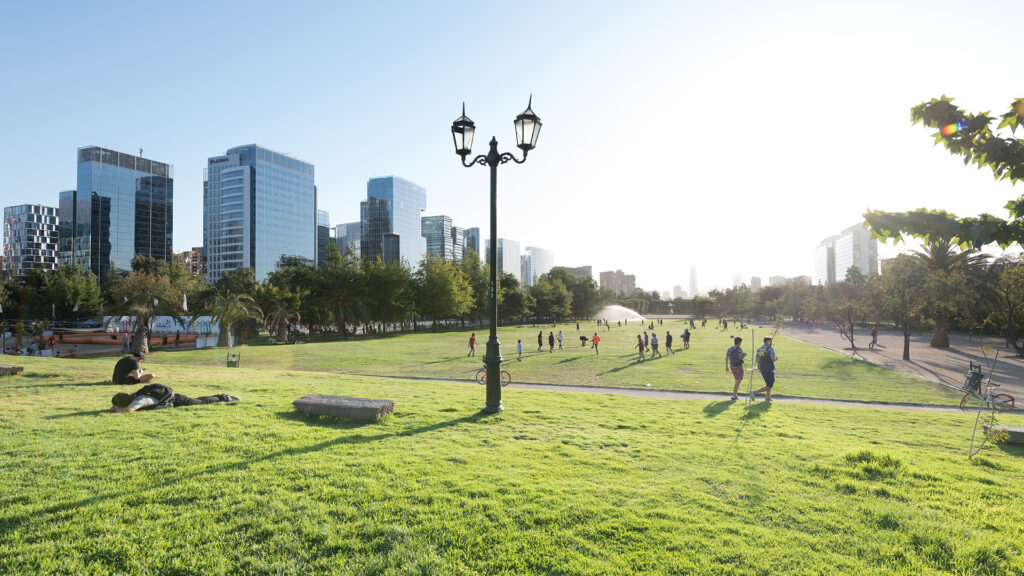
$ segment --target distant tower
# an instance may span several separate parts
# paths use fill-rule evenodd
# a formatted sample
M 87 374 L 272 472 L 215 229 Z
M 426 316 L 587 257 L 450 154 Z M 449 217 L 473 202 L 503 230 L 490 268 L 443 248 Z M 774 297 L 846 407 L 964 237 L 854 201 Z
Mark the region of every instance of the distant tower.
M 696 297 L 698 293 L 697 270 L 695 265 L 690 265 L 689 282 L 689 292 L 691 298 Z

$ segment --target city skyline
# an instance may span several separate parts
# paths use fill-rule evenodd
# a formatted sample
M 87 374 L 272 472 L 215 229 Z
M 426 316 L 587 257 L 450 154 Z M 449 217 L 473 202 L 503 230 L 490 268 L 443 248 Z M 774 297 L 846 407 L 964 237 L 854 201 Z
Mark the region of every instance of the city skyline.
M 799 2 L 749 3 L 737 7 L 654 1 L 627 13 L 601 1 L 580 7 L 527 2 L 517 7 L 490 6 L 468 15 L 454 5 L 408 5 L 398 18 L 383 7 L 334 5 L 305 10 L 238 9 L 185 2 L 153 19 L 151 10 L 59 3 L 54 11 L 25 3 L 9 7 L 9 22 L 20 22 L 0 36 L 12 89 L 0 95 L 0 105 L 10 111 L 0 149 L 0 202 L 7 207 L 32 202 L 55 207 L 57 192 L 75 187 L 72 151 L 92 143 L 114 150 L 138 151 L 176 167 L 175 204 L 181 210 L 202 206 L 203 167 L 211 154 L 242 142 L 261 142 L 317 165 L 318 206 L 338 222 L 356 221 L 367 178 L 398 173 L 431 191 L 429 210 L 470 226 L 487 223 L 487 172 L 462 170 L 453 151 L 449 127 L 464 102 L 478 129 L 475 154 L 495 135 L 502 150 L 515 150 L 512 120 L 530 97 L 546 128 L 528 164 L 502 169 L 499 184 L 499 236 L 557 249 L 560 261 L 591 264 L 596 271 L 629 268 L 644 289 L 663 291 L 685 280 L 691 263 L 701 270 L 700 292 L 730 285 L 733 274 L 794 277 L 813 273 L 813 249 L 821 239 L 858 222 L 866 208 L 898 210 L 937 206 L 963 215 L 987 212 L 1001 216 L 1009 184 L 964 166 L 932 143 L 929 131 L 909 123 L 909 107 L 945 93 L 972 110 L 1002 110 L 1020 93 L 994 59 L 978 61 L 957 47 L 969 38 L 976 52 L 1007 53 L 1015 47 L 1007 35 L 974 33 L 1014 4 L 982 1 L 967 13 L 955 2 L 861 3 L 851 6 Z M 468 67 L 447 39 L 431 32 L 456 19 L 463 23 L 461 41 L 477 47 L 507 35 L 520 10 L 529 10 L 536 25 L 516 51 L 531 67 Z M 134 49 L 136 57 L 161 73 L 121 83 L 66 55 L 85 44 L 96 54 Z M 202 223 L 184 213 L 174 220 L 175 251 L 202 244 Z M 254 37 L 261 41 L 260 58 L 238 58 L 234 75 L 223 75 L 223 58 Z M 935 34 L 952 21 L 963 31 L 956 43 Z M 213 28 L 227 17 L 237 26 Z M 660 249 L 636 250 L 638 242 Z

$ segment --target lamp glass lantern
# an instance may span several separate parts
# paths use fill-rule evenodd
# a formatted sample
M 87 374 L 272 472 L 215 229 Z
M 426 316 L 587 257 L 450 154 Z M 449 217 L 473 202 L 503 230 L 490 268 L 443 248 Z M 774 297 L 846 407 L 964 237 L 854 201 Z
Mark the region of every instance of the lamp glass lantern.
M 461 116 L 453 122 L 452 129 L 453 139 L 457 154 L 464 157 L 471 153 L 475 130 L 475 123 L 465 115 L 465 108 L 463 103 L 463 111 Z
M 516 132 L 517 146 L 524 151 L 524 153 L 535 148 L 542 124 L 540 119 L 532 110 L 532 97 L 531 95 L 527 110 L 517 116 L 514 122 Z

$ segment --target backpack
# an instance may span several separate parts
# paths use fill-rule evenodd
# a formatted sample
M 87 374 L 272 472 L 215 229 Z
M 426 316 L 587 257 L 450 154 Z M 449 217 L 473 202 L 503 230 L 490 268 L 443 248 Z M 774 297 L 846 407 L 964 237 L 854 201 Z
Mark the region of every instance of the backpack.
M 762 348 L 759 353 L 759 370 L 762 372 L 769 372 L 774 371 L 775 366 L 772 356 L 769 352 L 770 348 Z
M 147 395 L 156 399 L 157 405 L 153 408 L 165 407 L 169 407 L 175 393 L 170 387 L 160 384 L 149 384 L 141 388 L 132 395 L 133 399 L 138 396 Z
M 743 366 L 743 357 L 741 356 L 742 352 L 739 346 L 734 346 L 729 349 L 730 366 Z

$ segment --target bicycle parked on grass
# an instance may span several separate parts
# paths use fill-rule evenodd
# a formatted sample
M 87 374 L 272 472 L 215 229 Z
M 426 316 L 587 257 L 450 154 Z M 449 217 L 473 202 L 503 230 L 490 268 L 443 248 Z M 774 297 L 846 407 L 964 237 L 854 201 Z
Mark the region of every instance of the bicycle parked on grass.
M 511 382 L 511 377 L 509 372 L 501 369 L 500 374 L 500 383 L 502 387 L 509 385 Z M 485 367 L 477 371 L 476 378 L 477 384 L 486 385 L 486 367 Z
M 979 400 L 983 406 L 988 406 L 999 412 L 1004 412 L 1014 409 L 1015 398 L 1008 394 L 995 392 L 999 385 L 991 381 L 991 374 L 986 378 L 982 372 L 982 366 L 971 361 L 962 390 L 965 394 L 960 404 L 960 409 L 965 409 L 970 398 L 973 397 Z

